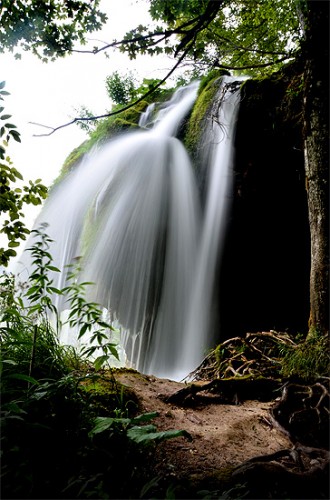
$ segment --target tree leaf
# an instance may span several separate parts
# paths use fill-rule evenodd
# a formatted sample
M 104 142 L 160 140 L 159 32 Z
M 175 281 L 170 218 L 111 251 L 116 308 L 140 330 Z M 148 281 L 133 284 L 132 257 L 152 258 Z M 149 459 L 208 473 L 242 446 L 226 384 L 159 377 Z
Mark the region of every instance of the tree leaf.
M 146 426 L 137 426 L 130 428 L 127 432 L 127 436 L 133 441 L 138 444 L 158 443 L 166 440 L 181 437 L 185 437 L 192 441 L 191 435 L 187 431 L 183 430 L 172 430 L 157 432 L 155 432 L 155 426 L 151 425 Z
M 37 380 L 30 376 L 22 374 L 11 374 L 6 376 L 8 377 L 6 378 L 21 380 L 26 381 L 30 383 L 35 385 L 39 385 L 39 383 Z
M 95 359 L 94 363 L 94 367 L 97 372 L 108 359 L 108 356 L 104 355 L 102 355 Z

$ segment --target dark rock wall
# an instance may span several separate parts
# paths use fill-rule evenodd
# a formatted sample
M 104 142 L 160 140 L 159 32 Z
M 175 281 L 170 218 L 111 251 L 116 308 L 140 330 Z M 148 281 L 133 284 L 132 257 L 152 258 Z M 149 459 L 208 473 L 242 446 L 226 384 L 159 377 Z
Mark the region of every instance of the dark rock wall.
M 308 325 L 309 307 L 309 287 L 310 241 L 305 183 L 301 117 L 301 77 L 295 73 L 287 77 L 245 82 L 242 89 L 242 100 L 237 123 L 236 142 L 235 178 L 231 216 L 229 221 L 225 252 L 219 272 L 220 295 L 218 302 L 221 340 L 250 331 L 275 329 L 306 333 Z

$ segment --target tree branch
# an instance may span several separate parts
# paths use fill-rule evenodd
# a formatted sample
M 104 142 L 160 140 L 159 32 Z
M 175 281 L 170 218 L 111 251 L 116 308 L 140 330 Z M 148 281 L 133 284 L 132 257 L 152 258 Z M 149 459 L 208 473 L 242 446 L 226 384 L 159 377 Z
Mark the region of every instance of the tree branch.
M 110 48 L 113 48 L 122 45 L 127 45 L 138 42 L 144 41 L 154 37 L 163 37 L 159 40 L 151 42 L 149 46 L 155 45 L 159 43 L 165 39 L 175 34 L 179 33 L 178 30 L 172 30 L 168 31 L 162 31 L 151 33 L 147 35 L 142 35 L 129 39 L 123 39 L 119 41 L 114 41 L 110 43 L 106 44 L 102 47 L 97 49 L 89 50 L 71 49 L 70 52 L 79 53 L 88 53 L 96 55 L 97 54 Z M 62 52 L 66 52 L 64 49 Z
M 217 63 L 216 67 L 223 69 L 232 70 L 237 70 L 235 71 L 250 69 L 267 67 L 268 66 L 274 65 L 287 60 L 293 57 L 292 55 L 287 55 L 287 56 L 271 62 L 259 64 L 242 66 L 235 66 L 225 65 Z
M 168 79 L 178 67 L 187 54 L 188 48 L 180 57 L 178 61 L 162 80 L 139 98 L 135 101 L 120 109 L 113 112 L 107 113 L 102 115 L 87 117 L 77 117 L 72 120 L 71 121 L 56 127 L 53 127 L 33 122 L 28 123 L 36 125 L 46 128 L 51 129 L 50 133 L 38 134 L 34 134 L 33 137 L 40 137 L 49 136 L 61 129 L 69 126 L 79 121 L 92 121 L 110 117 L 121 113 L 133 107 L 142 101 L 151 94 L 164 83 L 165 83 Z
M 218 35 L 214 33 L 215 38 L 222 41 L 226 42 L 230 45 L 235 49 L 240 50 L 246 52 L 251 52 L 260 54 L 265 55 L 279 55 L 288 56 L 288 53 L 284 52 L 265 51 L 263 50 L 251 48 L 239 45 L 238 45 L 228 38 L 223 36 Z
M 199 18 L 197 24 L 190 29 L 183 38 L 181 42 L 176 49 L 175 56 L 182 50 L 186 47 L 189 47 L 196 36 L 197 33 L 201 31 L 210 24 L 215 17 L 219 10 L 224 0 L 211 0 L 208 4 L 204 12 Z
M 186 22 L 172 30 L 158 31 L 144 35 L 140 35 L 130 39 L 123 38 L 122 40 L 109 43 L 101 42 L 106 44 L 103 47 L 91 50 L 87 50 L 71 49 L 70 52 L 81 53 L 86 53 L 97 54 L 102 51 L 122 45 L 126 45 L 147 40 L 154 37 L 164 37 L 159 40 L 152 43 L 150 46 L 157 44 L 173 35 L 185 35 L 185 36 L 177 49 L 176 53 L 180 51 L 189 42 L 188 38 L 185 42 L 186 37 L 193 38 L 191 34 L 196 34 L 196 32 L 200 31 L 212 21 L 218 11 L 223 0 L 218 1 L 211 0 L 205 11 L 202 15 L 198 16 L 193 19 Z M 196 25 L 193 27 L 186 31 L 186 29 L 192 25 Z M 66 52 L 64 49 L 62 52 Z

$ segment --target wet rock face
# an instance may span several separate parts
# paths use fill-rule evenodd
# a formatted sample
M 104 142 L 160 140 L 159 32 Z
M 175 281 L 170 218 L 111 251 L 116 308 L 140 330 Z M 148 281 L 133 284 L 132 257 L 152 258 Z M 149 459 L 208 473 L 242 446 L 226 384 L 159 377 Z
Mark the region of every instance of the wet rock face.
M 229 220 L 225 254 L 219 273 L 220 282 L 219 314 L 222 339 L 249 331 L 272 329 L 303 332 L 307 330 L 309 310 L 309 285 L 310 243 L 302 141 L 302 127 L 299 116 L 300 96 L 298 91 L 293 97 L 288 91 L 290 83 L 284 79 L 280 80 L 249 81 L 244 84 L 236 134 L 236 156 L 234 168 L 234 184 L 231 216 Z

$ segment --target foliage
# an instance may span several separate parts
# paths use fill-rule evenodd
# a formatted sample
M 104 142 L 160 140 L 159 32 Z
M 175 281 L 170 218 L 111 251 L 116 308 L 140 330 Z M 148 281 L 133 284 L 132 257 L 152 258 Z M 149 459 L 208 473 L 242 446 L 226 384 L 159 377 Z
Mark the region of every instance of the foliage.
M 4 214 L 8 217 L 2 223 L 1 233 L 5 234 L 8 240 L 8 248 L 0 248 L 0 265 L 7 266 L 10 258 L 17 255 L 15 248 L 20 245 L 20 240 L 25 240 L 29 231 L 21 219 L 24 217 L 22 210 L 25 204 L 40 205 L 47 195 L 47 188 L 41 184 L 41 180 L 37 179 L 35 182 L 29 181 L 28 185 L 17 187 L 17 180 L 23 180 L 22 176 L 18 170 L 12 166 L 12 162 L 7 153 L 8 142 L 12 139 L 21 143 L 20 135 L 15 125 L 7 121 L 11 118 L 11 115 L 4 113 L 4 106 L 0 106 L 0 118 L 1 122 L 0 135 L 2 141 L 0 144 L 0 177 L 1 183 L 0 206 L 0 214 Z M 0 101 L 4 101 L 4 96 L 10 94 L 4 90 L 5 85 L 5 81 L 0 82 Z
M 313 381 L 321 377 L 328 377 L 330 369 L 330 361 L 329 342 L 328 338 L 316 330 L 312 330 L 309 334 L 306 339 L 299 339 L 296 345 L 283 347 L 282 352 L 282 367 L 281 372 L 284 377 L 289 378 L 294 378 L 305 381 Z
M 139 54 L 157 55 L 162 53 L 179 58 L 164 80 L 166 81 L 183 61 L 190 67 L 191 77 L 200 76 L 214 67 L 225 68 L 253 75 L 264 74 L 266 68 L 270 67 L 272 71 L 278 70 L 284 62 L 291 60 L 298 53 L 304 34 L 304 0 L 237 0 L 233 1 L 221 0 L 217 2 L 190 0 L 150 0 L 150 13 L 152 20 L 159 24 L 152 27 L 140 25 L 125 34 L 122 40 L 115 40 L 107 44 L 94 46 L 92 50 L 83 50 L 94 54 L 112 48 L 118 48 L 122 52 L 126 52 L 132 60 Z M 20 7 L 26 13 L 26 18 L 19 18 L 19 8 L 7 1 L 2 13 L 5 28 L 0 33 L 3 50 L 20 46 L 25 50 L 30 50 L 45 60 L 52 59 L 74 50 L 74 42 L 86 43 L 86 32 L 100 29 L 106 20 L 106 15 L 98 10 L 99 0 L 90 5 L 81 1 L 67 2 L 63 5 L 59 0 L 52 0 L 49 5 L 35 0 L 25 0 Z M 108 94 L 115 103 L 125 106 L 139 96 L 139 89 L 135 88 L 135 80 L 133 74 L 121 75 L 116 71 L 106 79 Z M 82 107 L 81 119 L 76 118 L 68 124 L 76 123 L 84 129 L 89 129 L 88 122 L 103 118 L 108 115 L 91 116 L 89 111 Z M 148 85 L 148 91 L 144 81 L 146 93 L 157 87 Z M 107 114 L 119 112 L 115 110 Z
M 95 424 L 93 428 L 90 432 L 90 436 L 105 432 L 114 432 L 114 429 L 120 429 L 120 432 L 126 432 L 127 438 L 137 444 L 141 444 L 145 445 L 152 444 L 177 437 L 185 436 L 191 440 L 191 436 L 185 430 L 172 430 L 160 432 L 156 432 L 157 428 L 153 425 L 141 425 L 139 424 L 148 422 L 158 416 L 158 413 L 154 412 L 150 413 L 145 413 L 132 418 L 115 418 L 99 417 L 95 419 Z
M 147 414 L 134 417 L 138 406 L 111 374 L 111 370 L 100 372 L 101 362 L 97 359 L 94 366 L 72 347 L 60 345 L 58 339 L 59 321 L 54 329 L 48 315 L 58 316 L 52 297 L 66 294 L 73 313 L 69 320 L 73 327 L 78 327 L 81 338 L 87 332 L 92 332 L 91 343 L 96 340 L 104 355 L 109 353 L 114 354 L 114 346 L 110 349 L 103 330 L 112 329 L 100 319 L 100 311 L 96 304 L 88 304 L 83 296 L 88 283 L 77 284 L 78 269 L 69 268 L 69 283 L 65 290 L 56 290 L 48 273 L 58 271 L 49 252 L 51 240 L 46 232 L 47 224 L 43 224 L 33 233 L 37 240 L 28 251 L 32 254 L 33 270 L 27 285 L 17 290 L 14 277 L 5 273 L 0 277 L 0 333 L 1 345 L 0 362 L 2 403 L 1 408 L 1 451 L 2 455 L 1 472 L 2 494 L 4 498 L 121 498 L 136 497 L 150 478 L 148 468 L 151 447 L 145 448 L 145 444 L 155 444 L 169 438 L 185 435 L 185 431 L 170 431 L 158 433 L 155 426 L 141 424 L 147 423 L 156 416 Z M 91 387 L 100 386 L 100 380 L 107 389 L 101 404 Z M 97 425 L 102 419 L 100 411 L 105 415 L 107 432 L 101 432 Z M 125 482 L 121 479 L 125 469 Z M 85 354 L 94 353 L 86 349 Z
M 257 380 L 262 378 L 271 380 L 296 379 L 304 381 L 313 382 L 322 377 L 327 377 L 330 369 L 330 355 L 328 339 L 318 332 L 311 332 L 305 340 L 302 335 L 293 336 L 286 333 L 272 331 L 266 332 L 247 333 L 244 337 L 236 337 L 227 340 L 220 344 L 208 354 L 199 367 L 191 374 L 191 378 L 198 380 L 228 380 L 234 377 L 237 381 L 245 379 Z M 248 391 L 248 383 L 244 389 Z
M 140 116 L 147 106 L 156 99 L 161 102 L 165 101 L 174 90 L 170 88 L 165 89 L 159 88 L 152 93 L 152 95 L 136 104 L 131 100 L 132 106 L 131 108 L 123 111 L 119 114 L 98 121 L 97 126 L 93 129 L 89 129 L 89 136 L 88 140 L 83 142 L 79 147 L 73 150 L 65 160 L 60 176 L 55 182 L 57 183 L 89 153 L 95 146 L 103 143 L 125 130 L 137 128 Z M 161 81 L 157 79 L 143 79 L 141 84 L 132 90 L 132 98 L 139 99 L 143 96 Z M 97 123 L 93 120 L 91 111 L 83 111 L 83 115 L 92 117 L 88 123 Z M 86 123 L 77 121 L 78 126 L 87 130 Z M 122 104 L 117 104 L 111 110 L 116 111 L 121 110 Z M 124 80 L 127 77 L 123 76 Z M 110 75 L 108 78 L 111 79 Z
M 303 36 L 302 16 L 303 12 L 303 3 L 298 0 L 265 0 L 223 1 L 215 2 L 191 0 L 173 0 L 165 2 L 161 0 L 150 0 L 150 13 L 153 20 L 165 23 L 166 29 L 159 25 L 151 32 L 148 28 L 140 26 L 126 34 L 120 50 L 125 51 L 133 58 L 137 52 L 153 55 L 162 52 L 176 56 L 183 52 L 195 67 L 204 72 L 214 66 L 252 72 L 257 74 L 270 64 L 273 70 L 279 69 L 281 62 L 290 59 L 298 48 Z
M 30 285 L 28 290 L 25 295 L 29 302 L 29 315 L 34 314 L 39 321 L 43 320 L 47 322 L 47 313 L 51 312 L 57 315 L 57 311 L 52 302 L 52 294 L 61 294 L 62 292 L 53 286 L 53 280 L 48 275 L 49 271 L 60 272 L 59 269 L 52 265 L 52 255 L 49 253 L 50 245 L 53 241 L 46 233 L 47 223 L 42 223 L 40 228 L 32 231 L 32 235 L 40 239 L 35 244 L 26 250 L 30 252 L 33 259 L 32 266 L 35 266 L 32 273 L 29 277 L 29 281 Z
M 136 95 L 136 81 L 131 71 L 126 75 L 120 75 L 118 71 L 116 71 L 106 78 L 106 87 L 107 93 L 114 103 L 123 105 L 135 99 Z
M 100 0 L 89 2 L 77 0 L 71 0 L 64 2 L 60 0 L 52 0 L 48 2 L 41 0 L 23 0 L 16 2 L 9 0 L 2 0 L 0 8 L 1 23 L 0 28 L 0 52 L 17 49 L 16 57 L 19 58 L 22 51 L 30 50 L 44 61 L 57 56 L 63 56 L 74 47 L 75 42 L 85 43 L 87 34 L 99 30 L 107 20 L 107 16 L 98 9 Z
M 70 311 L 68 321 L 70 328 L 78 328 L 78 339 L 80 339 L 88 332 L 90 335 L 89 346 L 85 346 L 82 350 L 82 354 L 89 358 L 94 358 L 96 354 L 101 354 L 94 360 L 94 366 L 97 371 L 104 365 L 109 363 L 109 358 L 112 356 L 119 360 L 118 352 L 114 343 L 108 341 L 110 331 L 115 330 L 112 326 L 104 320 L 102 312 L 98 304 L 87 301 L 85 297 L 86 291 L 86 287 L 94 284 L 90 282 L 85 282 L 79 283 L 78 278 L 81 270 L 80 266 L 74 267 L 71 266 L 67 279 L 69 285 L 64 288 L 62 292 L 67 295 Z
M 97 122 L 98 121 L 93 118 L 93 112 L 87 108 L 85 108 L 87 107 L 83 105 L 79 107 L 81 108 L 75 108 L 75 114 L 81 118 L 83 118 L 83 120 L 79 121 L 76 122 L 79 127 L 84 131 L 88 133 L 90 133 L 94 130 L 97 123 Z
M 205 127 L 204 124 L 207 113 L 211 106 L 214 98 L 218 90 L 219 86 L 218 87 L 219 78 L 223 75 L 223 71 L 219 70 L 212 70 L 207 76 L 202 79 L 199 88 L 198 96 L 196 101 L 190 118 L 185 136 L 185 144 L 188 150 L 193 153 L 198 148 L 198 144 L 202 136 Z

